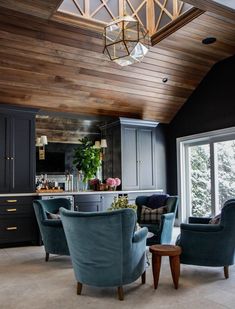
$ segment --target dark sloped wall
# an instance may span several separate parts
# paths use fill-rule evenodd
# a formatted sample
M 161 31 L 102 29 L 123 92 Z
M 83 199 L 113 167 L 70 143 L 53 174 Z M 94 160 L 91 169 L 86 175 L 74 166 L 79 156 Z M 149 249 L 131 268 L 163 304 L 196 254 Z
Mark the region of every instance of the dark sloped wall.
M 176 142 L 176 138 L 193 134 L 215 130 L 235 126 L 235 54 L 234 56 L 217 63 L 213 67 L 177 114 L 168 127 L 168 156 L 167 160 L 168 172 L 168 192 L 172 194 L 177 194 L 177 171 Z

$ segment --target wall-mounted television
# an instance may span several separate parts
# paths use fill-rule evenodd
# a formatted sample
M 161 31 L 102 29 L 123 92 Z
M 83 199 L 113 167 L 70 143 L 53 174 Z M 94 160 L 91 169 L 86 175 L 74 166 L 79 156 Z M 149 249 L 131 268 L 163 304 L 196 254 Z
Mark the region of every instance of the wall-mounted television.
M 65 153 L 63 152 L 47 152 L 46 150 L 45 156 L 45 160 L 39 160 L 39 155 L 37 150 L 36 159 L 36 172 L 37 174 L 44 173 L 64 173 L 65 171 Z

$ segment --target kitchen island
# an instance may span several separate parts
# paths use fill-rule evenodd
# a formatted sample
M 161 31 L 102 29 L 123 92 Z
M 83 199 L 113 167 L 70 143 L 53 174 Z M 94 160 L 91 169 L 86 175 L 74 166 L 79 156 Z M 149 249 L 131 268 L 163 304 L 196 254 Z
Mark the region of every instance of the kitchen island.
M 72 208 L 76 211 L 90 212 L 95 211 L 106 211 L 111 205 L 114 199 L 121 196 L 126 196 L 130 204 L 135 203 L 136 196 L 143 195 L 147 195 L 149 196 L 153 194 L 162 193 L 163 189 L 158 189 L 154 190 L 143 190 L 121 191 L 72 191 L 54 192 L 56 193 L 48 192 L 18 193 L 12 193 L 0 194 L 0 246 L 9 245 L 13 245 L 19 243 L 27 243 L 40 244 L 40 236 L 33 208 L 33 199 L 42 199 L 59 198 L 64 197 L 69 199 L 72 203 Z

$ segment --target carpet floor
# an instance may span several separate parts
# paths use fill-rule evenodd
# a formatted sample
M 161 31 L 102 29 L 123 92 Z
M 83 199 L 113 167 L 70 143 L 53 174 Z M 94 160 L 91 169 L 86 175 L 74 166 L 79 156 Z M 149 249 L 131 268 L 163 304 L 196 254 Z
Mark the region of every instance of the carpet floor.
M 181 273 L 178 290 L 174 290 L 172 281 L 168 258 L 163 257 L 158 289 L 153 289 L 152 269 L 150 264 L 147 270 L 146 284 L 142 286 L 140 279 L 133 283 L 124 287 L 125 300 L 121 302 L 117 299 L 116 288 L 97 288 L 88 286 L 84 286 L 81 296 L 76 295 L 76 284 L 70 259 L 69 257 L 56 256 L 52 256 L 49 262 L 44 262 L 44 247 L 27 246 L 27 247 L 0 249 L 0 308 L 3 309 L 62 309 L 85 308 L 89 309 L 128 308 L 139 309 L 166 308 L 194 309 L 204 308 L 208 309 L 235 308 L 235 266 L 230 267 L 230 278 L 226 280 L 223 275 L 223 268 L 213 268 L 181 265 Z

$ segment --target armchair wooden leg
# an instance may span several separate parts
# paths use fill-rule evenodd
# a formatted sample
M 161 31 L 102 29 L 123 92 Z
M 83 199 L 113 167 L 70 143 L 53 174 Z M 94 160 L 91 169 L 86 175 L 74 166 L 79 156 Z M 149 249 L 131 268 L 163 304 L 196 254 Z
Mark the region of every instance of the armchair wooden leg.
M 144 272 L 141 276 L 142 285 L 143 284 L 147 283 L 146 282 L 146 271 L 144 271 Z
M 45 261 L 48 262 L 49 260 L 49 253 L 46 252 Z
M 79 282 L 77 282 L 77 295 L 81 295 L 82 288 L 82 284 Z
M 224 266 L 224 275 L 227 280 L 229 277 L 229 266 Z
M 124 300 L 124 296 L 123 287 L 121 286 L 119 287 L 118 288 L 118 298 L 120 301 Z

